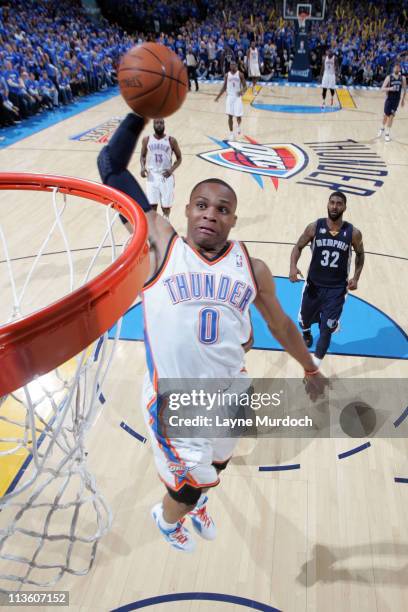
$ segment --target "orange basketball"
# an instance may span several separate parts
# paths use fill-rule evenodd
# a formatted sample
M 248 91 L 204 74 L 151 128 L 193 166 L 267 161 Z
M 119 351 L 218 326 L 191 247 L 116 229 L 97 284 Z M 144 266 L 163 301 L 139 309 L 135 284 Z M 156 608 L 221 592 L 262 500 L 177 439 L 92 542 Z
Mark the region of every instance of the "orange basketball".
M 163 45 L 149 42 L 130 49 L 121 59 L 118 72 L 118 80 L 122 96 L 133 111 L 147 118 L 167 117 L 180 108 L 186 96 L 188 88 L 188 81 L 186 68 L 175 53 Z

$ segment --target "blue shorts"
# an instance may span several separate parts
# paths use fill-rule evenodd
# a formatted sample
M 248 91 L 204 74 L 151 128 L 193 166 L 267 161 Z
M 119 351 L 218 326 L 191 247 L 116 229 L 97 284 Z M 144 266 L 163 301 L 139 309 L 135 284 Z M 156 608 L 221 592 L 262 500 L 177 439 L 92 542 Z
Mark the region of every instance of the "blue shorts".
M 318 323 L 321 329 L 327 327 L 332 331 L 336 330 L 342 311 L 347 293 L 347 286 L 335 287 L 320 287 L 315 285 L 308 280 L 305 285 L 303 292 L 301 306 L 299 314 L 299 321 L 302 327 L 307 329 L 314 323 Z
M 384 105 L 384 114 L 387 116 L 395 115 L 397 111 L 399 104 L 399 98 L 398 100 L 394 100 L 387 98 Z

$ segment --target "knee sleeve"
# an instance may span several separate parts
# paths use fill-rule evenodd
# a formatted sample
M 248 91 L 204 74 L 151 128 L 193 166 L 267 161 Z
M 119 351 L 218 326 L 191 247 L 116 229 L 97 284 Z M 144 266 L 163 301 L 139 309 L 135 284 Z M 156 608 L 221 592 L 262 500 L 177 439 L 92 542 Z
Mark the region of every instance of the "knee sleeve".
M 227 461 L 221 462 L 213 462 L 212 464 L 216 469 L 218 472 L 221 471 L 225 470 L 230 460 L 230 459 L 225 460 Z
M 191 506 L 195 506 L 200 498 L 202 492 L 201 488 L 196 488 L 186 484 L 179 491 L 175 491 L 168 487 L 166 488 L 170 497 L 176 502 Z

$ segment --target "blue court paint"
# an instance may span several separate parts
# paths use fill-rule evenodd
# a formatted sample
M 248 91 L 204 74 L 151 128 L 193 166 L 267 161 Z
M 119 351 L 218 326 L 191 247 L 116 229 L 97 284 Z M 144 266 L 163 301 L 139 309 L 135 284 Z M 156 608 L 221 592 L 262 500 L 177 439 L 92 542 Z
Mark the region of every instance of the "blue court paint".
M 394 481 L 397 483 L 404 483 L 408 484 L 408 478 L 396 477 L 395 476 Z
M 291 464 L 293 465 L 289 465 L 267 466 L 259 466 L 258 469 L 259 472 L 280 471 L 284 471 L 300 469 L 300 464 Z
M 274 112 L 294 113 L 299 114 L 325 114 L 340 111 L 342 107 L 327 107 L 323 110 L 320 106 L 294 105 L 266 104 L 262 103 L 253 102 L 251 105 L 252 107 L 260 110 L 264 110 Z
M 161 595 L 144 599 L 128 604 L 116 609 L 111 612 L 130 612 L 134 610 L 138 610 L 163 603 L 178 601 L 215 601 L 229 603 L 233 605 L 239 605 L 251 610 L 257 610 L 261 612 L 281 612 L 278 609 L 266 604 L 261 603 L 254 600 L 239 596 L 218 593 L 204 592 L 188 592 L 184 593 L 176 593 Z
M 134 430 L 128 425 L 123 421 L 120 423 L 120 427 L 125 431 L 143 443 L 146 443 L 147 439 L 143 436 Z
M 341 331 L 334 334 L 330 345 L 329 354 L 397 359 L 408 359 L 408 336 L 390 317 L 364 300 L 350 293 L 346 301 L 341 320 Z M 280 277 L 275 277 L 277 295 L 284 309 L 292 319 L 296 322 L 301 299 L 303 283 L 291 283 L 288 278 Z M 283 349 L 270 333 L 263 319 L 255 307 L 251 307 L 251 314 L 254 330 L 254 348 L 260 350 L 269 350 L 282 351 Z M 130 309 L 123 318 L 120 339 L 143 341 L 143 321 L 141 305 L 139 304 Z M 319 331 L 317 325 L 312 325 L 314 340 L 311 350 L 314 350 Z M 114 337 L 115 328 L 110 331 L 109 338 Z
M 119 87 L 112 87 L 107 90 L 98 92 L 85 96 L 72 104 L 52 111 L 45 111 L 39 115 L 35 116 L 23 121 L 20 125 L 4 128 L 0 131 L 5 140 L 0 140 L 0 148 L 5 148 L 54 125 L 102 103 L 119 94 Z
M 371 442 L 367 442 L 363 444 L 348 451 L 339 454 L 338 457 L 339 459 L 343 459 L 353 455 L 371 447 Z
M 400 416 L 393 422 L 395 428 L 399 427 L 404 420 L 408 417 L 408 406 L 407 406 Z

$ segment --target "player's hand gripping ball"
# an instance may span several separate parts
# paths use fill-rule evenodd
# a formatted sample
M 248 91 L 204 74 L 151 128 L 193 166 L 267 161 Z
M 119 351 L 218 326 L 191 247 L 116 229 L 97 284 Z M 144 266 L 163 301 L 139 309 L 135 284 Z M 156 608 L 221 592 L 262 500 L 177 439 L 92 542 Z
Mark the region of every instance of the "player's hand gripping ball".
M 150 119 L 167 117 L 179 109 L 184 102 L 188 89 L 188 80 L 186 68 L 177 55 L 166 47 L 160 44 L 148 42 L 132 48 L 121 59 L 118 71 L 118 78 L 121 94 L 132 110 L 136 113 Z

